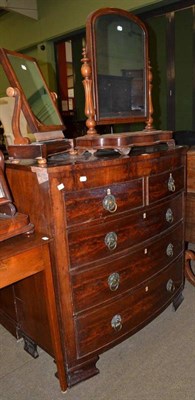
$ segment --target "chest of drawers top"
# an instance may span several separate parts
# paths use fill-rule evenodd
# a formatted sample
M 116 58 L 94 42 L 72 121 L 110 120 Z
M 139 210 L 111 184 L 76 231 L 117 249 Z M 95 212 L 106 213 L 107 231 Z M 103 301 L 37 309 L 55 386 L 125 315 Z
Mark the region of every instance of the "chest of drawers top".
M 167 170 L 172 170 L 184 165 L 186 149 L 179 147 L 176 149 L 151 153 L 143 153 L 139 155 L 118 156 L 118 155 L 96 157 L 94 156 L 85 155 L 81 157 L 72 157 L 68 156 L 62 160 L 58 159 L 51 160 L 47 165 L 47 171 L 49 176 L 56 177 L 65 185 L 65 190 L 66 192 L 99 187 L 112 184 L 116 184 L 136 179 L 140 177 L 145 177 L 162 173 Z
M 49 177 L 58 179 L 64 186 L 64 190 L 67 192 L 75 191 L 124 182 L 143 177 L 152 176 L 163 173 L 168 170 L 171 171 L 185 164 L 186 149 L 181 146 L 165 151 L 147 152 L 136 155 L 120 156 L 116 154 L 111 156 L 91 156 L 88 154 L 81 156 L 60 155 L 50 159 L 49 158 L 47 163 L 39 166 L 36 160 L 8 160 L 6 163 L 6 170 L 18 170 L 17 174 L 27 174 L 29 171 L 37 173 L 39 180 L 39 184 L 47 181 Z

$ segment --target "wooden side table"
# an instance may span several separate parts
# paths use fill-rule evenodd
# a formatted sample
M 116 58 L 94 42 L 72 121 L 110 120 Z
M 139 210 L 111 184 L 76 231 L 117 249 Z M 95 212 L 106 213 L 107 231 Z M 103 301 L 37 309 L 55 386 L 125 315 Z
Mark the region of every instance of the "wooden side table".
M 49 250 L 49 238 L 44 239 L 42 235 L 35 233 L 29 236 L 24 235 L 20 235 L 10 239 L 0 242 L 0 289 L 38 273 L 43 275 L 44 288 L 51 334 L 57 369 L 61 390 L 66 392 L 67 383 L 60 337 L 59 328 L 56 310 L 55 296 L 54 292 Z

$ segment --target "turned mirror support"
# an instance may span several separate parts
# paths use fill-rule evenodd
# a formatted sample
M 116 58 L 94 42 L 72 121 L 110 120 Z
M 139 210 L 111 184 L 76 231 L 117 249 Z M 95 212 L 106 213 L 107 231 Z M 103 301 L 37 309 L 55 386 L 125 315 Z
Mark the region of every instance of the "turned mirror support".
M 22 97 L 19 89 L 18 88 L 8 87 L 6 91 L 7 96 L 10 97 L 14 97 L 15 99 L 14 109 L 12 119 L 12 129 L 14 137 L 14 144 L 29 144 L 30 142 L 29 138 L 25 137 L 22 136 L 20 128 L 20 118 L 22 106 Z
M 152 94 L 152 77 L 153 79 L 152 73 L 152 69 L 149 61 L 148 68 L 148 118 L 147 123 L 145 129 L 145 131 L 149 131 L 154 130 L 153 123 L 153 116 L 152 118 L 153 112 Z
M 91 69 L 90 62 L 86 55 L 86 50 L 87 49 L 83 48 L 83 57 L 81 61 L 82 61 L 81 73 L 83 77 L 84 78 L 83 83 L 85 94 L 85 114 L 87 118 L 86 123 L 87 129 L 88 127 L 87 134 L 90 135 L 97 135 L 97 132 L 95 128 L 96 124 L 95 119 L 95 114 L 92 95 L 92 88 Z

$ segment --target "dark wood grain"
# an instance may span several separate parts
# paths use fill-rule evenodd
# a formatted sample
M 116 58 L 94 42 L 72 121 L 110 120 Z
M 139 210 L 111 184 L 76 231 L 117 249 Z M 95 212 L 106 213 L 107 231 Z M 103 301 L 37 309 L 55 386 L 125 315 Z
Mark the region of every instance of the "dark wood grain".
M 172 225 L 178 222 L 182 219 L 182 197 L 180 196 L 149 210 L 144 209 L 140 212 L 120 218 L 113 222 L 106 222 L 100 225 L 92 225 L 88 224 L 88 227 L 84 229 L 80 227 L 68 231 L 68 237 L 70 249 L 70 258 L 71 268 L 73 268 L 102 259 L 106 257 L 108 258 L 114 254 L 116 255 L 121 252 L 151 238 L 167 230 Z M 110 250 L 105 243 L 105 236 L 111 232 L 115 232 L 117 236 L 117 245 L 114 250 Z M 170 223 L 166 221 L 166 213 L 168 209 L 174 210 L 174 222 Z
M 112 189 L 108 188 L 108 186 L 86 190 L 75 192 L 67 193 L 65 196 L 66 211 L 67 223 L 68 226 L 95 221 L 95 220 L 104 219 L 116 216 L 120 213 L 134 209 L 137 210 L 144 206 L 143 191 L 143 179 L 139 179 L 128 182 L 123 182 L 116 184 L 112 184 Z M 112 195 L 117 199 L 117 207 L 116 211 L 111 213 L 107 210 L 102 207 L 104 198 L 106 197 L 108 189 L 110 190 Z
M 98 265 L 89 265 L 82 268 L 76 269 L 71 272 L 72 277 L 74 308 L 76 314 L 86 309 L 90 309 L 99 304 L 110 301 L 114 298 L 136 287 L 148 279 L 154 273 L 156 274 L 166 267 L 167 263 L 177 258 L 183 251 L 183 226 L 179 224 L 176 228 L 172 229 L 170 233 L 156 236 L 158 237 L 145 243 L 145 246 L 139 246 L 136 250 L 127 252 L 121 256 L 113 257 L 111 261 L 107 262 L 104 259 L 101 264 L 98 260 Z M 117 271 L 120 280 L 118 289 L 114 291 L 110 290 L 108 282 L 109 276 Z M 166 253 L 167 246 L 171 243 L 173 245 L 174 251 L 173 256 L 169 257 Z M 140 256 L 142 259 L 142 263 L 140 263 Z

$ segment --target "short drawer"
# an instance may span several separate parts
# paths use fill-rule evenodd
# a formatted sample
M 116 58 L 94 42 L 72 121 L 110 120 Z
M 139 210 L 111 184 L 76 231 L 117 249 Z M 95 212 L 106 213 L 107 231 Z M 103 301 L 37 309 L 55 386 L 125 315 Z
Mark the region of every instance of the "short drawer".
M 73 268 L 78 267 L 84 264 L 91 263 L 101 259 L 115 255 L 118 253 L 128 249 L 133 246 L 143 242 L 161 233 L 175 224 L 182 219 L 182 195 L 180 195 L 175 198 L 167 202 L 151 208 L 146 208 L 144 212 L 139 212 L 135 214 L 124 217 L 111 222 L 107 222 L 96 225 L 89 226 L 85 228 L 80 227 L 68 229 L 68 235 L 70 255 L 70 267 Z
M 142 283 L 154 275 L 158 273 L 181 254 L 183 250 L 183 224 L 179 224 L 176 229 L 174 229 L 168 234 L 161 235 L 159 238 L 154 240 L 147 245 L 134 252 L 131 252 L 118 258 L 99 266 L 81 272 L 78 270 L 73 271 L 71 277 L 72 281 L 73 293 L 74 312 L 76 313 L 113 299 L 113 298 L 122 294 Z
M 78 358 L 94 352 L 103 350 L 103 348 L 120 340 L 138 330 L 162 311 L 172 300 L 182 286 L 183 278 L 183 260 L 181 257 L 160 274 L 148 281 L 141 287 L 133 292 L 133 291 L 106 306 L 101 306 L 94 312 L 85 313 L 75 318 Z
M 67 225 L 69 226 L 81 223 L 95 220 L 118 214 L 122 212 L 143 207 L 143 179 L 137 179 L 129 182 L 121 183 L 117 185 L 113 185 L 92 189 L 67 193 L 65 194 L 66 214 Z
M 151 176 L 148 178 L 149 192 L 149 196 L 148 200 L 149 204 L 153 203 L 153 202 L 161 200 L 164 198 L 169 197 L 175 193 L 182 191 L 184 188 L 184 167 L 182 166 L 179 168 L 175 169 L 172 171 L 168 171 L 164 173 L 157 175 Z

